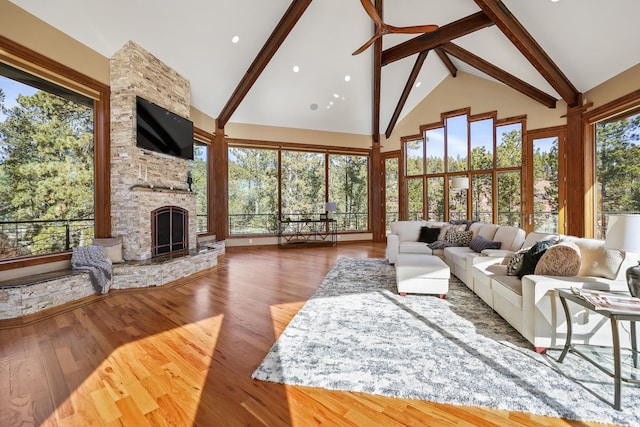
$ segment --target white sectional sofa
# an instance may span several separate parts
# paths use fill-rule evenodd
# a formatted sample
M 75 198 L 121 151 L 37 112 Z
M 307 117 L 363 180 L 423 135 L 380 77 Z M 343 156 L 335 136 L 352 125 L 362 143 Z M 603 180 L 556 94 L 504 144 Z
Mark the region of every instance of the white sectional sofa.
M 604 248 L 604 241 L 535 232 L 525 236 L 524 230 L 515 227 L 478 223 L 468 226 L 474 237 L 481 236 L 489 240 L 502 242 L 500 249 L 486 249 L 479 253 L 467 247 L 448 247 L 431 250 L 426 243 L 416 242 L 422 226 L 443 227 L 448 223 L 423 221 L 399 221 L 391 225 L 391 233 L 387 237 L 387 255 L 389 262 L 393 264 L 399 253 L 415 253 L 438 256 L 446 262 L 454 275 L 517 330 L 540 352 L 550 348 L 559 348 L 564 345 L 567 327 L 564 313 L 555 289 L 574 287 L 599 290 L 627 291 L 625 273 L 627 268 L 638 263 L 639 254 L 619 252 L 614 265 L 609 267 L 609 278 L 592 275 L 594 268 L 586 268 L 588 263 L 598 271 L 598 256 L 617 252 Z M 507 274 L 507 261 L 518 249 L 531 247 L 540 240 L 570 240 L 580 248 L 584 264 L 577 275 L 566 277 L 529 274 L 521 278 Z M 601 316 L 572 305 L 573 329 L 572 342 L 611 346 L 611 328 L 609 322 Z M 621 335 L 622 345 L 630 345 L 629 336 L 623 327 Z

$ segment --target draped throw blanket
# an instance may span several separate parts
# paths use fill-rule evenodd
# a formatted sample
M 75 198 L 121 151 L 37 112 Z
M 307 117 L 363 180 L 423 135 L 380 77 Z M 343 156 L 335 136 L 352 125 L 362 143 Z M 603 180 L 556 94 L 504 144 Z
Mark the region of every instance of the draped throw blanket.
M 108 292 L 110 288 L 112 276 L 112 262 L 108 257 L 104 248 L 100 246 L 85 246 L 73 248 L 71 263 L 73 269 L 88 270 L 90 273 L 92 283 L 97 292 L 104 294 Z

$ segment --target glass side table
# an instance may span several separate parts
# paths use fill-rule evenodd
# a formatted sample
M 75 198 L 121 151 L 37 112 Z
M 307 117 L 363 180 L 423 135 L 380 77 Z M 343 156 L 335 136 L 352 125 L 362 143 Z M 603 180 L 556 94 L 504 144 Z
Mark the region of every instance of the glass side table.
M 640 310 L 622 310 L 599 307 L 576 295 L 569 289 L 556 289 L 563 307 L 567 324 L 567 336 L 563 350 L 557 361 L 562 363 L 568 352 L 572 352 L 586 360 L 614 379 L 614 402 L 613 407 L 617 410 L 621 410 L 621 391 L 622 381 L 636 384 L 640 384 L 640 373 L 638 369 L 638 355 L 635 322 L 640 320 Z M 571 302 L 602 315 L 610 320 L 612 335 L 612 347 L 581 344 L 572 344 L 572 328 L 571 317 L 567 301 Z M 620 349 L 619 321 L 629 321 L 631 334 L 631 349 Z M 596 360 L 610 355 L 613 350 L 613 370 Z M 631 363 L 626 366 L 622 362 L 622 351 L 631 351 Z M 623 369 L 627 371 L 623 375 Z

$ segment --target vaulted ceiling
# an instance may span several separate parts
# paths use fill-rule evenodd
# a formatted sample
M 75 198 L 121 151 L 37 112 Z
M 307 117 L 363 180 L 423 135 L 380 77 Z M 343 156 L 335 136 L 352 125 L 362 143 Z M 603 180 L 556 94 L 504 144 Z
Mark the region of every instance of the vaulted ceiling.
M 15 4 L 108 58 L 131 39 L 187 78 L 191 84 L 193 106 L 212 117 L 224 115 L 232 122 L 364 134 L 371 134 L 376 127 L 383 133 L 397 119 L 401 119 L 449 75 L 461 71 L 505 82 L 546 105 L 553 105 L 553 99 L 563 99 L 572 104 L 572 94 L 584 92 L 640 62 L 640 0 L 501 0 L 386 0 L 382 9 L 384 22 L 396 26 L 438 24 L 441 30 L 428 36 L 404 35 L 389 34 L 384 36 L 377 60 L 375 44 L 357 57 L 351 54 L 374 34 L 374 25 L 358 0 L 192 0 L 180 2 L 169 0 L 114 0 L 97 2 L 82 0 L 10 0 Z M 377 63 L 381 63 L 379 109 L 373 107 Z M 289 16 L 282 24 L 295 23 L 288 33 L 272 34 L 284 16 Z M 253 80 L 247 73 L 252 64 L 260 66 L 254 69 L 255 83 L 242 87 L 240 83 Z M 258 56 L 269 45 L 272 56 L 268 61 Z M 419 56 L 419 50 L 436 47 L 428 52 Z M 404 107 L 393 116 L 399 104 Z M 451 35 L 456 37 L 444 44 Z

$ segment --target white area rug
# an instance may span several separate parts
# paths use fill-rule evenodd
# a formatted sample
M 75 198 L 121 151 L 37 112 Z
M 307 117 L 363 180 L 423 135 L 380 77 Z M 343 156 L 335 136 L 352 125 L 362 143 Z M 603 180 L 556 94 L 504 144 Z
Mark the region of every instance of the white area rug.
M 569 354 L 562 365 L 554 362 L 560 351 L 552 351 L 548 357 L 536 354 L 529 343 L 460 282 L 452 277 L 447 299 L 424 295 L 398 296 L 395 284 L 395 268 L 382 259 L 341 258 L 327 275 L 314 295 L 292 320 L 253 375 L 254 379 L 337 390 L 362 392 L 397 397 L 525 412 L 569 419 L 640 426 L 640 386 L 623 384 L 622 411 L 615 411 L 608 403 L 613 401 L 613 380 L 573 354 Z

